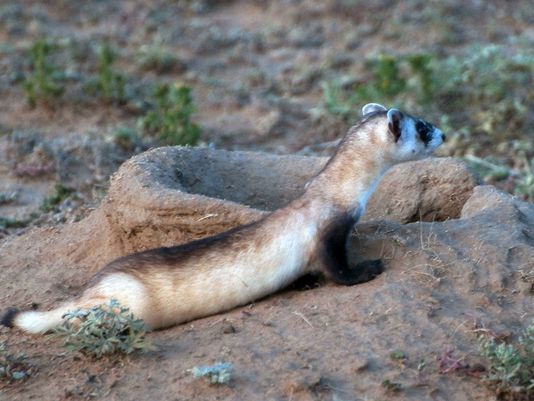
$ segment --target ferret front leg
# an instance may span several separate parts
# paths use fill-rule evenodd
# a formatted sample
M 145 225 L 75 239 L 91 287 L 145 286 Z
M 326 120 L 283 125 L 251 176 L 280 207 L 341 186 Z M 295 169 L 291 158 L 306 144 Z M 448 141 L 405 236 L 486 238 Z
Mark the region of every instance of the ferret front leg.
M 354 214 L 349 213 L 333 220 L 325 232 L 323 239 L 322 248 L 319 257 L 323 267 L 325 275 L 338 284 L 348 285 L 352 285 L 365 282 L 371 280 L 384 271 L 383 263 L 379 260 L 371 260 L 362 262 L 352 267 L 348 265 L 347 258 L 346 242 L 347 238 L 350 233 L 357 218 Z

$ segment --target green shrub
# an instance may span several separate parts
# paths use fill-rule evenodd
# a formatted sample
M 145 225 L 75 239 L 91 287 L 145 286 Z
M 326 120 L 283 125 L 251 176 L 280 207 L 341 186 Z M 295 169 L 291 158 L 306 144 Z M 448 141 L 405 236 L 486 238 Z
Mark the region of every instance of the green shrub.
M 435 80 L 432 65 L 434 58 L 427 54 L 412 54 L 404 56 L 381 55 L 375 58 L 366 60 L 364 66 L 365 74 L 369 75 L 368 79 L 355 85 L 349 90 L 343 90 L 341 80 L 336 80 L 329 82 L 323 82 L 323 93 L 325 108 L 331 113 L 339 116 L 349 123 L 355 120 L 359 117 L 361 105 L 371 102 L 376 102 L 388 104 L 396 104 L 407 103 L 418 104 L 427 109 L 435 90 Z
M 0 192 L 0 205 L 3 205 L 12 203 L 16 201 L 19 196 L 19 194 L 16 190 L 12 192 Z
M 403 389 L 402 384 L 395 382 L 390 381 L 392 380 L 386 379 L 384 380 L 383 380 L 381 384 L 387 391 L 392 393 L 396 393 L 402 390 Z
M 99 47 L 97 51 L 98 59 L 98 72 L 96 86 L 102 98 L 107 100 L 124 101 L 125 97 L 125 84 L 126 80 L 125 76 L 112 68 L 112 64 L 116 61 L 116 54 L 109 44 L 105 43 Z
M 326 81 L 322 82 L 323 98 L 324 108 L 330 113 L 343 119 L 345 122 L 350 123 L 354 122 L 359 116 L 361 104 L 358 94 L 352 93 L 347 94 L 342 87 L 342 82 L 339 80 L 335 80 L 331 81 Z
M 530 161 L 534 158 L 534 140 L 530 133 L 534 131 L 534 120 L 531 112 L 534 99 L 534 50 L 519 44 L 514 47 L 493 45 L 468 48 L 464 54 L 440 57 L 422 53 L 397 56 L 384 55 L 368 60 L 362 65 L 363 74 L 356 84 L 346 85 L 340 79 L 323 83 L 324 107 L 328 112 L 341 118 L 349 124 L 359 119 L 361 106 L 369 102 L 377 102 L 410 110 L 436 122 L 447 133 L 448 141 L 440 149 L 440 153 L 459 157 L 467 155 L 473 165 L 484 173 L 492 183 L 505 180 L 510 191 L 526 200 L 534 201 L 534 167 Z M 488 158 L 490 149 L 492 158 Z
M 534 52 L 530 49 L 521 49 L 513 50 L 508 47 L 493 45 L 469 49 L 467 56 L 452 56 L 441 60 L 434 64 L 435 74 L 439 79 L 438 105 L 448 114 L 457 114 L 455 121 L 458 129 L 466 125 L 470 130 L 485 136 L 493 143 L 511 138 L 520 138 L 534 129 L 534 122 L 530 116 L 530 106 L 534 101 L 534 92 L 532 88 L 534 81 Z
M 358 87 L 357 90 L 362 98 L 373 98 L 378 96 L 387 99 L 392 99 L 406 88 L 406 79 L 401 74 L 401 64 L 403 60 L 399 58 L 387 55 L 380 55 L 379 57 L 365 61 L 367 68 L 372 74 L 372 78 L 369 82 Z
M 29 224 L 30 224 L 32 220 L 31 218 L 27 219 L 15 219 L 7 217 L 0 217 L 0 230 L 4 230 L 10 228 L 20 228 L 25 227 Z
M 74 191 L 73 189 L 66 187 L 59 183 L 55 185 L 53 193 L 49 197 L 45 198 L 41 207 L 41 211 L 46 213 L 51 211 L 55 209 L 60 203 L 71 195 Z
M 490 364 L 488 375 L 484 378 L 491 386 L 496 388 L 499 393 L 511 393 L 522 394 L 527 397 L 534 396 L 534 320 L 524 331 L 517 344 L 507 344 L 496 341 L 493 337 L 483 336 L 479 337 L 481 355 L 487 358 Z
M 114 143 L 124 149 L 131 149 L 136 145 L 140 143 L 140 139 L 136 130 L 133 128 L 126 126 L 119 126 L 114 129 L 112 133 Z
M 163 142 L 170 145 L 195 145 L 198 141 L 200 133 L 200 129 L 196 124 L 191 121 L 191 115 L 195 109 L 192 98 L 190 88 L 178 85 L 158 85 L 154 92 L 153 109 L 140 119 L 140 125 L 146 134 L 156 137 Z
M 28 54 L 30 59 L 31 71 L 24 79 L 23 84 L 26 93 L 26 97 L 29 104 L 34 107 L 39 100 L 47 104 L 51 103 L 54 99 L 58 97 L 63 93 L 64 89 L 60 81 L 64 74 L 63 71 L 59 70 L 50 60 L 50 54 L 57 47 L 47 40 L 42 39 L 35 42 L 30 48 Z
M 409 65 L 411 75 L 416 82 L 416 90 L 418 98 L 418 102 L 421 104 L 426 104 L 432 101 L 432 97 L 436 90 L 436 79 L 432 65 L 435 59 L 436 58 L 428 54 L 415 54 L 406 56 L 406 61 Z M 409 85 L 409 80 L 407 80 L 407 85 Z
M 389 355 L 390 359 L 393 360 L 402 360 L 407 359 L 406 353 L 404 351 L 400 350 L 395 350 L 397 351 L 392 351 Z
M 130 313 L 128 308 L 121 306 L 117 300 L 112 299 L 106 304 L 96 306 L 88 310 L 77 310 L 68 312 L 65 316 L 65 322 L 55 330 L 52 336 L 64 338 L 64 347 L 72 351 L 80 351 L 85 354 L 98 358 L 106 354 L 119 353 L 129 354 L 135 351 L 147 352 L 156 349 L 146 338 L 147 328 L 142 320 L 136 318 Z
M 359 108 L 364 104 L 371 101 L 389 104 L 410 104 L 427 113 L 439 113 L 448 117 L 452 128 L 458 131 L 463 129 L 487 136 L 495 145 L 495 140 L 524 137 L 526 132 L 534 131 L 534 122 L 529 111 L 534 101 L 534 51 L 520 47 L 513 49 L 503 46 L 491 45 L 467 49 L 466 55 L 443 57 L 438 57 L 427 54 L 411 54 L 400 56 L 381 55 L 364 63 L 364 75 L 369 75 L 368 79 L 346 90 L 341 88 L 340 82 L 335 80 L 329 83 L 323 84 L 325 106 L 327 110 L 344 118 L 353 109 L 359 115 Z

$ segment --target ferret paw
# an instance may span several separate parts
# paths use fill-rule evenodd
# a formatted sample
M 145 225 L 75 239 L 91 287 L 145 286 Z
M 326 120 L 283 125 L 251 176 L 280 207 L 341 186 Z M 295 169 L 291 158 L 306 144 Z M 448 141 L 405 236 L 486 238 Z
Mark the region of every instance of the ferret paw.
M 333 281 L 339 284 L 348 285 L 353 285 L 369 281 L 373 279 L 384 271 L 384 266 L 381 260 L 369 260 L 360 263 L 353 267 L 345 269 L 340 271 L 336 271 L 332 276 Z
M 369 281 L 373 279 L 384 271 L 384 267 L 383 262 L 379 259 L 373 260 L 364 261 L 358 264 L 353 268 L 355 276 L 359 279 L 355 284 Z

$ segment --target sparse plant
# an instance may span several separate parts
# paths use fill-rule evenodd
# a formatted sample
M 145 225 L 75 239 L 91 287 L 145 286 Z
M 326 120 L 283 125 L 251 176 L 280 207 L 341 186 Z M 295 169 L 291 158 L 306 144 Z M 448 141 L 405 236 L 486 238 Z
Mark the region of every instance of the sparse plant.
M 510 169 L 505 167 L 501 165 L 490 157 L 486 158 L 480 158 L 476 156 L 467 154 L 464 158 L 469 164 L 473 169 L 476 172 L 486 181 L 494 182 L 495 181 L 499 181 L 505 179 L 509 177 L 511 173 Z
M 53 193 L 49 197 L 45 198 L 41 207 L 41 211 L 46 213 L 51 211 L 55 209 L 61 202 L 71 195 L 75 191 L 71 188 L 69 188 L 59 183 L 55 185 Z
M 393 360 L 402 360 L 407 359 L 406 353 L 404 351 L 400 350 L 395 350 L 397 351 L 392 351 L 389 355 L 390 359 Z
M 323 83 L 323 92 L 325 108 L 331 113 L 340 116 L 346 121 L 354 121 L 359 114 L 359 107 L 367 102 L 404 103 L 415 103 L 425 107 L 435 90 L 435 79 L 432 65 L 434 58 L 428 54 L 411 54 L 404 56 L 381 55 L 366 61 L 364 66 L 366 73 L 371 76 L 364 81 L 354 85 L 349 89 L 343 89 L 341 81 L 337 80 Z
M 20 228 L 25 227 L 30 223 L 32 219 L 16 219 L 10 218 L 0 217 L 0 230 L 3 230 L 11 228 Z
M 421 105 L 431 101 L 433 95 L 436 89 L 436 80 L 432 66 L 435 58 L 428 54 L 414 54 L 406 56 L 406 62 L 409 64 L 411 73 L 416 82 L 416 86 L 418 95 L 418 100 Z M 407 82 L 409 86 L 409 81 L 407 81 Z
M 387 99 L 391 99 L 403 91 L 406 87 L 406 80 L 401 73 L 401 65 L 403 61 L 401 58 L 386 55 L 382 55 L 373 59 L 367 60 L 366 64 L 367 68 L 372 74 L 372 80 L 356 89 L 360 93 L 360 97 L 375 98 L 378 96 Z
M 113 140 L 116 144 L 124 149 L 130 149 L 140 142 L 140 139 L 136 130 L 133 128 L 126 126 L 119 126 L 112 131 Z
M 534 158 L 532 158 L 528 164 L 528 159 L 524 161 L 525 167 L 518 177 L 514 190 L 515 195 L 519 196 L 526 200 L 530 201 L 534 201 Z
M 148 329 L 143 321 L 135 318 L 128 308 L 123 306 L 115 299 L 111 299 L 108 303 L 93 307 L 88 310 L 76 310 L 68 312 L 64 317 L 65 322 L 55 330 L 52 336 L 63 338 L 63 346 L 72 351 L 78 351 L 96 358 L 100 358 L 104 355 L 115 353 L 129 354 L 135 351 L 148 352 L 156 349 L 146 337 Z
M 453 56 L 445 58 L 434 64 L 434 68 L 439 79 L 439 98 L 444 100 L 441 105 L 446 112 L 451 113 L 463 111 L 468 104 L 470 108 L 466 121 L 465 114 L 461 115 L 461 123 L 466 124 L 470 129 L 483 134 L 494 140 L 520 137 L 533 128 L 532 120 L 529 116 L 529 106 L 534 100 L 534 94 L 531 88 L 534 81 L 534 53 L 530 50 L 523 49 L 513 50 L 504 46 L 491 45 L 483 47 L 472 48 L 466 57 Z
M 154 93 L 154 105 L 153 109 L 140 119 L 140 125 L 145 133 L 149 135 L 155 136 L 165 143 L 171 145 L 195 145 L 198 141 L 200 133 L 200 127 L 191 121 L 191 115 L 195 109 L 190 88 L 182 85 L 158 85 Z
M 98 57 L 98 73 L 96 86 L 103 98 L 107 100 L 122 101 L 125 99 L 125 85 L 126 79 L 124 75 L 112 68 L 112 66 L 116 59 L 116 54 L 112 48 L 107 42 L 98 47 L 97 53 Z
M 488 359 L 490 365 L 488 370 L 488 374 L 484 379 L 489 385 L 496 388 L 499 393 L 512 393 L 524 395 L 528 399 L 534 396 L 534 320 L 523 332 L 519 339 L 518 344 L 508 344 L 498 341 L 494 338 L 486 335 L 479 338 L 480 350 L 481 355 Z
M 339 79 L 334 81 L 322 82 L 323 98 L 324 108 L 330 113 L 340 117 L 347 122 L 353 121 L 359 113 L 357 106 L 360 100 L 357 94 L 353 93 L 347 94 L 342 87 L 342 83 Z
M 402 386 L 400 383 L 394 382 L 388 379 L 386 379 L 382 381 L 381 385 L 388 391 L 394 393 L 398 392 L 402 390 Z
M 17 381 L 22 380 L 30 376 L 32 369 L 31 365 L 26 361 L 26 357 L 23 353 L 14 354 L 9 351 L 5 342 L 0 342 L 0 379 L 6 379 L 10 381 Z
M 28 103 L 33 107 L 37 104 L 37 101 L 42 100 L 45 104 L 49 104 L 63 93 L 64 88 L 59 79 L 64 75 L 60 69 L 52 63 L 49 56 L 55 48 L 55 45 L 46 39 L 39 39 L 30 48 L 28 54 L 30 59 L 31 71 L 24 79 L 23 84 L 25 90 Z
M 221 362 L 213 365 L 201 366 L 197 366 L 191 369 L 191 373 L 197 378 L 204 377 L 212 384 L 228 384 L 232 378 L 233 367 L 231 363 Z
M 10 192 L 0 192 L 0 205 L 3 205 L 12 203 L 16 201 L 19 195 L 19 191 L 14 191 Z

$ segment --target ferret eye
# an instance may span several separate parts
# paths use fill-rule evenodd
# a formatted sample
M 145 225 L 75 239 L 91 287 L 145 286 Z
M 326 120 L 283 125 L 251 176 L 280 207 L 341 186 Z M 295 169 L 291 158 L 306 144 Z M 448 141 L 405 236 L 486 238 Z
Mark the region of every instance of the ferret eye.
M 433 130 L 433 128 L 430 124 L 425 121 L 421 120 L 417 120 L 415 127 L 418 133 L 421 140 L 422 141 L 423 141 L 426 146 L 431 139 L 431 134 Z

